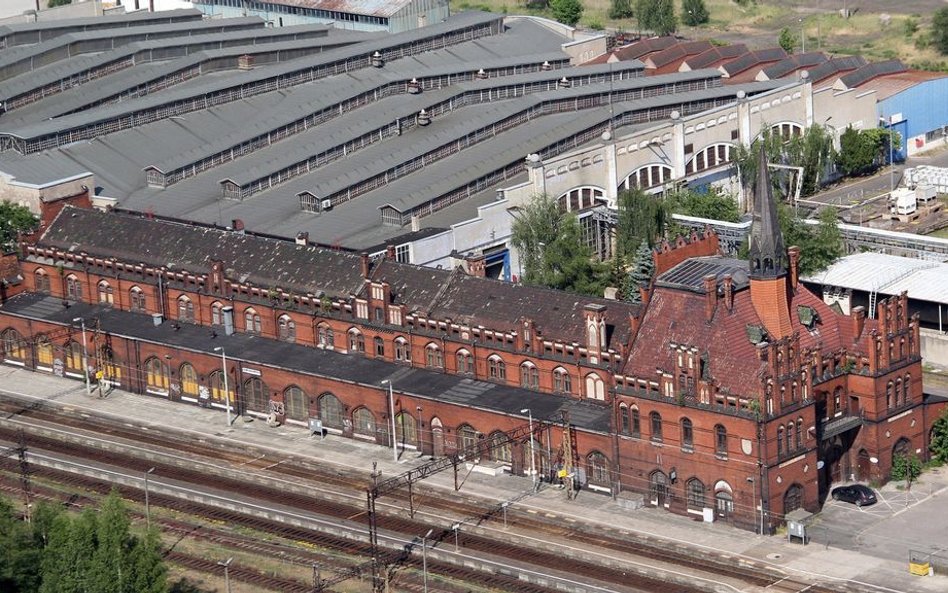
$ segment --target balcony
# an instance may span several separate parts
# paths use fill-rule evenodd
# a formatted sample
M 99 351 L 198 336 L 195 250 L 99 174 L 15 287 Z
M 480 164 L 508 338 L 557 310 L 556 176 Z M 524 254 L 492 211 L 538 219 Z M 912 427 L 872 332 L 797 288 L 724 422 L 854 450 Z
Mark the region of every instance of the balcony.
M 857 413 L 848 413 L 829 419 L 825 419 L 821 421 L 821 427 L 820 436 L 821 440 L 826 440 L 858 427 L 862 425 L 864 416 L 861 410 Z

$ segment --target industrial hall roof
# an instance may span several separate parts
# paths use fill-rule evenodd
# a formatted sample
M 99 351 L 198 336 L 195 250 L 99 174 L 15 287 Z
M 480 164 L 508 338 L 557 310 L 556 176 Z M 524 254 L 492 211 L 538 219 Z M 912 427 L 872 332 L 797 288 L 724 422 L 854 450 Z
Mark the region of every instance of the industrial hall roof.
M 36 245 L 90 256 L 201 274 L 210 273 L 212 262 L 222 260 L 228 277 L 235 281 L 270 288 L 278 287 L 298 294 L 323 293 L 335 298 L 346 298 L 366 291 L 361 255 L 291 241 L 259 237 L 255 235 L 118 213 L 107 213 L 87 209 L 65 208 L 41 235 Z M 389 283 L 393 304 L 404 304 L 409 312 L 436 319 L 449 319 L 462 324 L 508 330 L 519 327 L 520 320 L 531 319 L 546 339 L 585 343 L 582 307 L 588 304 L 605 305 L 609 346 L 629 343 L 630 317 L 638 311 L 638 306 L 629 303 L 469 276 L 461 271 L 430 268 L 375 258 L 370 265 L 369 280 Z
M 826 270 L 803 279 L 804 281 L 828 287 L 837 287 L 870 293 L 875 292 L 887 295 L 898 295 L 906 291 L 910 299 L 935 303 L 948 304 L 948 264 L 933 261 L 916 259 L 872 252 L 866 252 L 846 256 L 838 260 Z
M 211 332 L 205 327 L 186 323 L 176 324 L 167 322 L 155 327 L 151 315 L 124 311 L 110 307 L 76 303 L 64 308 L 61 300 L 37 293 L 24 293 L 7 300 L 3 308 L 5 315 L 69 325 L 74 318 L 97 319 L 101 330 L 111 335 L 177 348 L 186 357 L 188 352 L 217 356 L 213 348 L 224 347 L 228 358 L 252 366 L 262 365 L 306 375 L 335 379 L 352 384 L 377 387 L 386 379 L 392 381 L 397 392 L 465 407 L 519 416 L 522 409 L 529 406 L 535 419 L 557 418 L 563 411 L 568 412 L 571 424 L 581 429 L 598 432 L 609 432 L 611 408 L 588 401 L 489 382 L 417 367 L 409 368 L 361 355 L 350 355 L 277 340 L 267 339 L 240 332 L 228 336 L 221 332 Z
M 221 226 L 237 219 L 250 231 L 289 238 L 306 231 L 315 243 L 364 251 L 410 233 L 408 224 L 447 227 L 472 210 L 463 205 L 524 173 L 524 156 L 535 152 L 546 158 L 599 139 L 606 128 L 622 130 L 665 121 L 673 110 L 685 116 L 734 101 L 738 88 L 723 88 L 718 71 L 710 69 L 648 77 L 639 61 L 575 67 L 562 48 L 567 39 L 535 22 L 519 19 L 505 26 L 500 15 L 461 13 L 441 23 L 402 33 L 379 35 L 354 34 L 324 27 L 251 28 L 140 40 L 129 45 L 68 57 L 0 82 L 0 88 L 37 88 L 44 96 L 0 115 L 0 148 L 6 148 L 0 169 L 35 176 L 34 160 L 58 160 L 57 172 L 93 172 L 99 196 L 117 200 L 117 208 Z M 739 88 L 751 95 L 773 90 L 786 82 L 749 82 Z M 77 35 L 70 35 L 56 47 L 73 47 Z M 655 50 L 668 45 L 658 41 L 646 44 Z

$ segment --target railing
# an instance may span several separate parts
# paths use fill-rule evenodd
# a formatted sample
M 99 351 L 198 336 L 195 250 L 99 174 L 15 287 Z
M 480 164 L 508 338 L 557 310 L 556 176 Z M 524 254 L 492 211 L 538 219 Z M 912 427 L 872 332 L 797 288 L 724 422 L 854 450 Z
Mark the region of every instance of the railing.
M 821 431 L 820 440 L 826 440 L 853 429 L 861 426 L 864 420 L 864 411 L 860 409 L 857 413 L 845 413 L 841 416 L 828 419 L 821 420 Z

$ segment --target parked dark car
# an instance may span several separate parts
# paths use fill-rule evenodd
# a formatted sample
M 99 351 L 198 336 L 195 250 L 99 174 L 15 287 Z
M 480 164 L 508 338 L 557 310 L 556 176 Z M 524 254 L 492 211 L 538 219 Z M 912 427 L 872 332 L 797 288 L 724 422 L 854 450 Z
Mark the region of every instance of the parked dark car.
M 854 504 L 858 507 L 870 505 L 877 502 L 876 496 L 872 489 L 862 484 L 853 484 L 832 489 L 832 499 L 842 501 Z

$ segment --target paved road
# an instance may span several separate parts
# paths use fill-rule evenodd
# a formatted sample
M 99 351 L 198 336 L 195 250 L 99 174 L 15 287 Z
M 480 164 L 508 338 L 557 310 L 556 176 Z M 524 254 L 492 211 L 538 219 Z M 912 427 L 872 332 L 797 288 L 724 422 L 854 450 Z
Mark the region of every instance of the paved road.
M 837 185 L 806 199 L 823 203 L 844 206 L 856 204 L 889 191 L 892 184 L 898 186 L 905 168 L 918 166 L 924 164 L 944 167 L 948 167 L 948 149 L 943 148 L 922 156 L 911 157 L 904 163 L 897 163 L 892 169 L 892 176 L 888 167 L 877 174 L 869 177 L 854 180 L 848 179 Z

